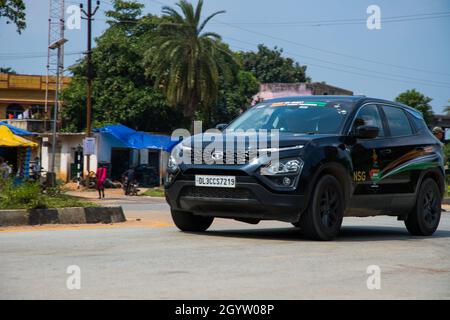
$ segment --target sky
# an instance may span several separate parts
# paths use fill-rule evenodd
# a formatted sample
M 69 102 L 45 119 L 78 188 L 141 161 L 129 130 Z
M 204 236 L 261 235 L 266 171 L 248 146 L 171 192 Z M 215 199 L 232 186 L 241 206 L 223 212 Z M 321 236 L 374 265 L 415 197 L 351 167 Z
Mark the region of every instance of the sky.
M 233 50 L 255 50 L 258 44 L 283 48 L 284 54 L 307 66 L 307 73 L 314 81 L 323 82 L 350 90 L 357 94 L 392 100 L 401 92 L 414 88 L 433 99 L 431 104 L 435 113 L 441 113 L 444 106 L 449 105 L 450 93 L 450 0 L 308 0 L 204 0 L 204 17 L 218 10 L 227 10 L 209 23 L 207 29 L 220 34 Z M 14 25 L 5 23 L 5 19 L 0 17 L 0 66 L 12 68 L 20 74 L 46 74 L 46 55 L 48 43 L 48 0 L 25 0 L 27 28 L 21 35 L 17 33 Z M 68 40 L 65 49 L 65 68 L 82 58 L 82 52 L 86 50 L 86 24 L 83 19 L 80 29 L 66 30 L 65 36 Z M 93 25 L 93 36 L 99 36 L 107 28 L 104 11 L 112 8 L 111 0 L 102 0 Z M 380 7 L 381 29 L 369 30 L 365 22 L 369 15 L 366 10 L 371 4 Z M 145 6 L 144 13 L 160 14 L 163 5 L 173 6 L 177 0 L 140 0 Z M 86 5 L 87 0 L 66 0 L 66 7 L 82 2 Z

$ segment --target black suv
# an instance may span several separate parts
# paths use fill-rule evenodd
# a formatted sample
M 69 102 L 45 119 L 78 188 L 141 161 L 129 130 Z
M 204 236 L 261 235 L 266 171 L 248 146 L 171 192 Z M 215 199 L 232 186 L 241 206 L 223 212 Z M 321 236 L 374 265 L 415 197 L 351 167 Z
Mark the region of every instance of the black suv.
M 385 215 L 394 216 L 403 221 L 411 234 L 425 236 L 433 234 L 438 227 L 441 213 L 441 201 L 445 188 L 442 143 L 435 138 L 427 127 L 420 112 L 402 104 L 360 96 L 302 96 L 267 100 L 252 107 L 220 131 L 195 135 L 182 141 L 172 151 L 165 180 L 166 198 L 170 206 L 173 220 L 177 227 L 184 231 L 206 231 L 215 217 L 230 218 L 249 223 L 257 223 L 261 220 L 278 220 L 288 222 L 300 228 L 304 234 L 313 239 L 329 240 L 338 235 L 344 216 L 364 216 Z

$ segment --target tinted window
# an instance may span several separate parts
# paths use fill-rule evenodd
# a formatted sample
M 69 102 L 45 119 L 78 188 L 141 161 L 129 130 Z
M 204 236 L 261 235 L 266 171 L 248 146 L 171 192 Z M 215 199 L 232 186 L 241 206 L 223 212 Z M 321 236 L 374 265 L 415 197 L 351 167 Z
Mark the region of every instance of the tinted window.
M 428 130 L 428 128 L 422 116 L 421 115 L 413 114 L 411 114 L 411 112 L 409 117 L 412 121 L 417 132 L 422 132 Z M 405 112 L 408 113 L 408 111 Z
M 251 129 L 258 130 L 268 130 L 277 129 L 282 133 L 309 133 L 332 134 L 338 133 L 348 114 L 352 107 L 352 105 L 343 101 L 311 100 L 303 100 L 301 101 L 283 101 L 263 103 L 257 105 L 246 112 L 228 126 L 226 130 L 247 130 Z
M 400 136 L 411 135 L 413 132 L 407 116 L 403 110 L 399 108 L 394 107 L 384 106 L 383 109 L 386 115 L 390 132 L 392 136 Z
M 379 131 L 378 137 L 384 137 L 385 135 L 383 126 L 380 114 L 377 107 L 374 105 L 366 105 L 360 109 L 354 121 L 352 130 L 355 130 L 359 126 L 365 125 L 378 127 Z

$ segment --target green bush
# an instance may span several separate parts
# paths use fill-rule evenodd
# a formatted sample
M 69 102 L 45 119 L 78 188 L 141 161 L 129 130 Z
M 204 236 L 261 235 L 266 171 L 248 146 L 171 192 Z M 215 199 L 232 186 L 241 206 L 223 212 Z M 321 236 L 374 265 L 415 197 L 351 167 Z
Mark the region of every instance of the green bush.
M 4 180 L 0 182 L 0 209 L 36 208 L 46 208 L 46 203 L 44 195 L 40 192 L 40 188 L 38 184 L 34 182 L 28 182 L 21 184 L 15 186 L 11 180 Z
M 38 183 L 34 182 L 27 182 L 16 185 L 10 180 L 0 180 L 0 209 L 34 209 L 72 207 L 76 207 L 99 206 L 92 203 L 81 200 L 79 198 L 63 194 L 61 185 L 51 188 L 47 188 L 43 193 Z

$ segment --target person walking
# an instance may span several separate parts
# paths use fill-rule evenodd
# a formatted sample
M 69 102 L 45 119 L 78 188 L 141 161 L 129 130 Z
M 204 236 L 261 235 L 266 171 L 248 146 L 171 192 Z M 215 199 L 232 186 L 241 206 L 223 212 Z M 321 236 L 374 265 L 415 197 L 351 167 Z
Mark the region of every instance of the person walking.
M 106 167 L 102 164 L 99 164 L 99 165 L 96 172 L 96 187 L 98 191 L 99 195 L 99 199 L 104 198 L 105 198 L 105 190 L 104 183 L 106 179 L 107 173 Z

